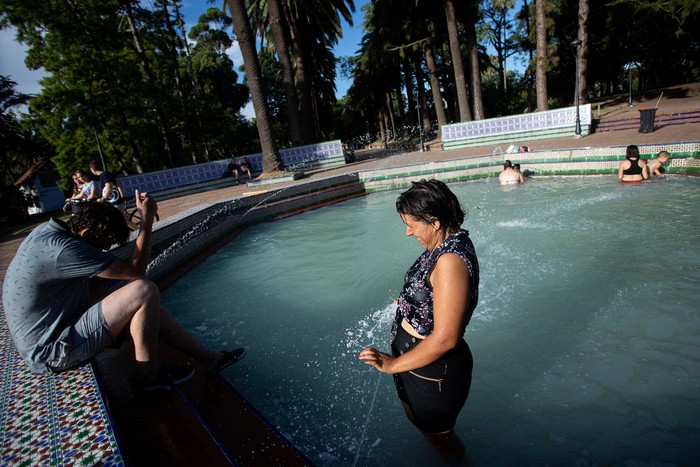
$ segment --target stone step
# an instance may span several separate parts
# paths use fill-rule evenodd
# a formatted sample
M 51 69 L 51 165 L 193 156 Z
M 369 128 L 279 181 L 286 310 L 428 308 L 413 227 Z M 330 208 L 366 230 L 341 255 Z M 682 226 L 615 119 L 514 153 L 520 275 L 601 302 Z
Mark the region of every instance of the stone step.
M 700 109 L 677 112 L 669 112 L 657 113 L 655 119 L 655 127 L 662 126 L 687 124 L 688 123 L 700 123 Z M 594 132 L 617 131 L 639 128 L 640 119 L 637 115 L 633 117 L 619 118 L 605 118 L 598 120 L 593 120 Z

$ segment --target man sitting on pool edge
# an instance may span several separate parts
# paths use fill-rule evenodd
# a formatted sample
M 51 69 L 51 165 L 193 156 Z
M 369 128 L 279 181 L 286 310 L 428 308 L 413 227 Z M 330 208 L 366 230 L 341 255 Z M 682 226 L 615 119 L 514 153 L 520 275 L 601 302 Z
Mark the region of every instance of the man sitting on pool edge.
M 190 365 L 172 366 L 158 360 L 158 344 L 159 338 L 172 347 L 201 362 L 207 372 L 216 373 L 238 361 L 245 353 L 242 348 L 229 352 L 215 352 L 205 347 L 161 305 L 158 287 L 153 282 L 143 279 L 149 261 L 152 225 L 158 208 L 155 200 L 136 190 L 136 207 L 141 212 L 142 222 L 129 259 L 119 258 L 108 252 L 112 245 L 126 242 L 130 231 L 122 214 L 110 204 L 87 203 L 67 224 L 55 218 L 35 228 L 20 246 L 7 271 L 3 291 L 3 304 L 9 329 L 18 350 L 32 372 L 39 374 L 61 372 L 84 364 L 106 348 L 130 335 L 133 341 L 136 364 L 135 386 L 144 391 L 166 389 L 190 379 L 196 370 Z M 99 301 L 90 299 L 90 277 L 117 280 L 132 280 Z

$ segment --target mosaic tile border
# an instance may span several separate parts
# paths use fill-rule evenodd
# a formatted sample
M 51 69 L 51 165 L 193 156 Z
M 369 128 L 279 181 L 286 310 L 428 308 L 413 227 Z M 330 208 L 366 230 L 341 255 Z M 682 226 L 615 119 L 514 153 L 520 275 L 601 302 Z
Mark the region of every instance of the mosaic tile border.
M 359 175 L 367 193 L 372 192 L 407 187 L 413 181 L 432 177 L 447 181 L 464 181 L 495 176 L 502 170 L 502 164 L 505 159 L 520 163 L 521 169 L 533 171 L 535 176 L 568 175 L 574 176 L 589 175 L 605 175 L 616 174 L 620 161 L 624 159 L 626 146 L 581 148 L 510 154 L 498 153 L 451 160 L 409 165 L 385 169 L 363 171 Z M 700 142 L 693 141 L 669 144 L 661 144 L 639 145 L 640 153 L 643 159 L 654 158 L 662 149 L 670 152 L 672 158 L 667 168 L 669 174 L 700 175 Z
M 486 141 L 496 143 L 524 137 L 530 139 L 547 138 L 572 134 L 576 123 L 577 107 L 573 106 L 554 110 L 471 121 L 442 126 L 441 131 L 442 149 L 453 149 L 478 145 L 482 144 Z M 581 127 L 581 134 L 585 136 L 589 134 L 592 121 L 590 104 L 585 104 L 578 107 L 579 122 Z
M 139 189 L 143 191 L 157 191 L 219 179 L 227 168 L 230 159 L 209 162 L 159 171 L 121 177 L 119 179 L 123 186 L 127 197 L 133 196 L 134 190 Z M 345 163 L 341 140 L 334 140 L 304 146 L 285 149 L 280 149 L 280 155 L 285 166 L 292 167 L 300 165 L 323 166 Z M 247 156 L 255 172 L 262 172 L 262 152 L 250 155 L 234 158 L 239 161 Z
M 4 318 L 4 312 L 0 312 L 0 359 L 2 379 L 0 383 L 0 464 L 5 465 L 95 465 L 120 466 L 124 464 L 106 408 L 90 365 L 60 374 L 36 375 L 31 373 L 15 348 Z

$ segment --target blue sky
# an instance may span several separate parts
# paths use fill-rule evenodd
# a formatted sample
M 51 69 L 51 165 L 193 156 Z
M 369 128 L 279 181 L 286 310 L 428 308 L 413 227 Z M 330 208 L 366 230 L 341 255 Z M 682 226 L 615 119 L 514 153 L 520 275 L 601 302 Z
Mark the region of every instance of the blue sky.
M 7 28 L 0 31 L 0 74 L 7 76 L 18 84 L 16 89 L 20 92 L 28 94 L 36 94 L 42 89 L 38 82 L 44 75 L 43 70 L 29 71 L 24 64 L 26 48 L 15 41 L 15 28 Z M 347 23 L 343 21 L 343 37 L 334 49 L 335 56 L 352 56 L 358 50 L 362 35 L 361 27 L 363 17 L 362 6 L 370 0 L 355 0 L 356 11 L 353 16 L 354 27 L 350 28 Z M 205 12 L 207 8 L 214 6 L 220 7 L 222 2 L 208 3 L 202 0 L 184 0 L 182 12 L 186 22 L 187 31 L 197 22 L 199 15 Z M 243 62 L 237 44 L 227 51 L 237 69 Z M 337 97 L 341 98 L 345 95 L 351 83 L 340 79 L 336 79 Z M 252 106 L 250 103 L 242 113 L 249 118 L 253 116 Z

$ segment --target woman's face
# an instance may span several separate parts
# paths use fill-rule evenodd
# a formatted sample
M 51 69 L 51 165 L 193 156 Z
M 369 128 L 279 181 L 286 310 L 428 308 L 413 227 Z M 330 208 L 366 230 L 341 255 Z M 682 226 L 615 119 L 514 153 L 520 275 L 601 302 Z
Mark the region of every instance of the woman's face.
M 437 247 L 442 241 L 441 234 L 438 221 L 430 224 L 424 221 L 407 214 L 401 214 L 401 217 L 406 226 L 406 235 L 415 237 L 424 248 L 431 250 Z

